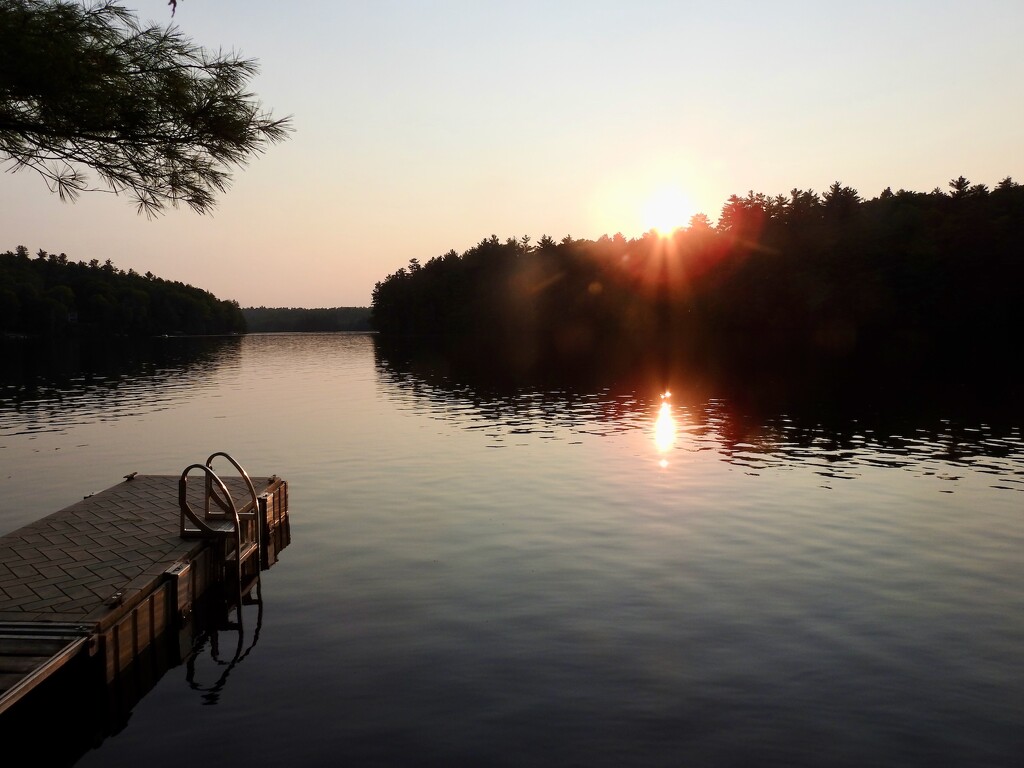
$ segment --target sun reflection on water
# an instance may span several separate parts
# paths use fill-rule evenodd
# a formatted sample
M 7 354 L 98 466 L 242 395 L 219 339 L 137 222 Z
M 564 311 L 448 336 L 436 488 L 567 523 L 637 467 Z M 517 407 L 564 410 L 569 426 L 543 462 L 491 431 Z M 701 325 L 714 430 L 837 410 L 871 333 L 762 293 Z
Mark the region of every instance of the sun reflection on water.
M 676 440 L 676 423 L 671 411 L 671 405 L 668 401 L 671 396 L 671 392 L 667 391 L 660 396 L 662 401 L 659 410 L 654 429 L 654 442 L 659 453 L 664 454 L 671 450 Z M 663 456 L 658 464 L 663 468 L 668 466 L 668 460 Z

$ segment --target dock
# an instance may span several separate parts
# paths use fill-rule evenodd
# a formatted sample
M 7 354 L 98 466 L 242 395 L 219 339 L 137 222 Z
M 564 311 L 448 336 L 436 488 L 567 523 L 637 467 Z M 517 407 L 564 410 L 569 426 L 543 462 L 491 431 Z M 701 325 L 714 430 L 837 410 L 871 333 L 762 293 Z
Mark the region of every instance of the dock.
M 122 482 L 0 538 L 0 715 L 71 661 L 88 655 L 101 665 L 106 683 L 111 683 L 168 632 L 188 618 L 193 606 L 213 585 L 223 581 L 218 540 L 199 537 L 185 538 L 179 505 L 179 475 L 139 475 L 132 473 Z M 287 482 L 275 477 L 251 477 L 258 496 L 255 510 L 242 477 L 223 478 L 232 498 L 247 501 L 238 511 L 249 513 L 260 527 L 262 545 L 257 572 L 273 563 L 278 550 L 286 545 L 288 504 Z M 203 508 L 203 487 L 197 483 L 188 486 L 188 497 L 194 508 Z

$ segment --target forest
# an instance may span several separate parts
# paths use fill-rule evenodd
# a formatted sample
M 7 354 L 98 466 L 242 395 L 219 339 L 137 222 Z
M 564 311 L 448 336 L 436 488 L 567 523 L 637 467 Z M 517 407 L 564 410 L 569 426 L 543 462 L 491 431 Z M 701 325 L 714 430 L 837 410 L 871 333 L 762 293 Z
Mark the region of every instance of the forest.
M 656 348 L 782 359 L 877 360 L 1010 358 L 1018 345 L 1022 328 L 1021 287 L 1024 283 L 1024 187 L 1007 176 L 993 189 L 960 177 L 927 193 L 887 189 L 870 200 L 838 181 L 821 194 L 808 189 L 772 196 L 757 192 L 729 196 L 716 223 L 701 213 L 666 237 L 652 231 L 632 240 L 618 234 L 593 240 L 488 237 L 461 254 L 453 250 L 422 263 L 416 258 L 375 285 L 370 320 L 383 337 L 430 337 L 482 349 L 481 344 L 525 361 L 583 359 L 621 348 Z
M 353 332 L 370 330 L 369 317 L 370 311 L 368 307 L 298 308 L 270 308 L 262 306 L 242 308 L 242 312 L 249 332 L 254 333 L 285 332 Z
M 246 324 L 237 302 L 218 299 L 207 291 L 186 284 L 161 279 L 148 272 L 143 276 L 130 269 L 126 272 L 115 267 L 111 261 L 72 262 L 64 253 L 52 254 L 40 249 L 33 258 L 26 247 L 18 246 L 15 250 L 0 254 L 0 333 L 48 336 L 76 334 L 145 336 L 160 335 L 214 335 L 246 332 Z

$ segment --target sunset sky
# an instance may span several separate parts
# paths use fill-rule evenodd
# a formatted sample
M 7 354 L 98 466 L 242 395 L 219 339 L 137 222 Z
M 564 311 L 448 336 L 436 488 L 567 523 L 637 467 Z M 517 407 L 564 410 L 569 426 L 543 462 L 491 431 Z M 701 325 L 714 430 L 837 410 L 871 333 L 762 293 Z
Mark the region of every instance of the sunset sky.
M 423 261 L 454 248 L 461 252 L 488 235 L 594 238 L 619 232 L 631 238 L 656 225 L 657 199 L 669 198 L 681 224 L 697 211 L 716 219 L 727 196 L 753 190 L 777 195 L 795 187 L 825 190 L 836 179 L 872 198 L 887 186 L 926 192 L 961 174 L 992 187 L 1007 175 L 1024 182 L 1024 55 L 1024 4 L 1021 0 L 731 3 L 561 0 L 399 2 L 180 0 L 174 23 L 204 47 L 232 49 L 259 60 L 261 71 L 251 87 L 276 115 L 294 115 L 295 134 L 240 170 L 212 215 L 200 216 L 183 207 L 152 221 L 136 214 L 129 199 L 94 193 L 65 205 L 32 170 L 0 176 L 0 252 L 18 246 L 66 253 L 73 260 L 112 259 L 115 265 L 190 283 L 247 306 L 367 306 L 373 285 L 414 257 Z M 145 19 L 172 22 L 165 0 L 126 0 Z

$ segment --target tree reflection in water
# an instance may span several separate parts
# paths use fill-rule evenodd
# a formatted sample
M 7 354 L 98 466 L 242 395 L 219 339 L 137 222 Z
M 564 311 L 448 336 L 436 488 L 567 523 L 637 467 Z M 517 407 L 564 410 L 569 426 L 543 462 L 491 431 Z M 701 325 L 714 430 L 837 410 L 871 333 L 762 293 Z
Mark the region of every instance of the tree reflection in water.
M 534 431 L 605 435 L 636 429 L 651 433 L 663 467 L 676 449 L 715 450 L 727 461 L 755 471 L 769 464 L 808 464 L 828 479 L 855 476 L 861 466 L 887 466 L 937 474 L 964 461 L 1002 473 L 1010 462 L 1024 455 L 1022 408 L 1009 380 L 979 373 L 975 382 L 947 378 L 932 369 L 882 370 L 834 368 L 807 360 L 804 365 L 697 355 L 678 355 L 667 365 L 665 355 L 645 356 L 644 352 L 616 349 L 603 359 L 542 361 L 524 369 L 501 357 L 500 350 L 432 345 L 418 340 L 415 345 L 375 337 L 377 375 L 442 418 L 454 408 L 482 417 L 499 436 Z

